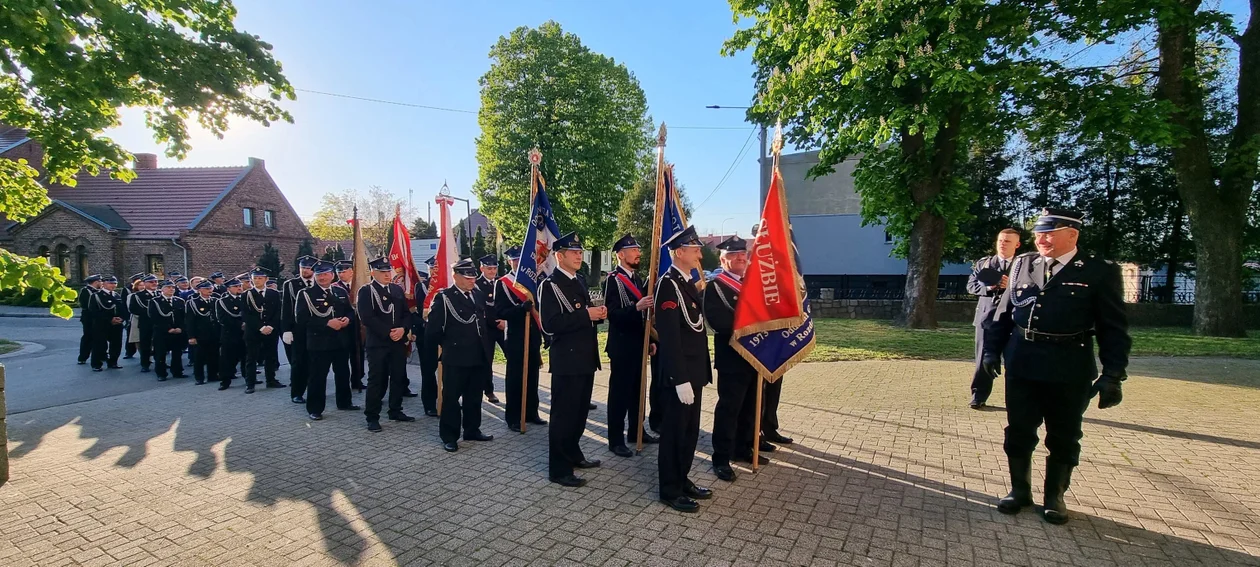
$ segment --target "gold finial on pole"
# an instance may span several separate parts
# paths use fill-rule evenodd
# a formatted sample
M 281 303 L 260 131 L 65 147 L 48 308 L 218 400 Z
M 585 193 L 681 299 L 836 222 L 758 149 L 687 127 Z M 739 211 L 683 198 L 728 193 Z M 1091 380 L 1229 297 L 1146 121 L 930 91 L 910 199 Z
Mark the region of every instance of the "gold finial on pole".
M 667 131 L 666 125 L 663 121 L 659 128 L 657 139 L 658 143 L 658 147 L 663 147 L 666 145 Z
M 542 153 L 539 148 L 535 147 L 528 152 L 528 157 L 529 163 L 533 166 L 538 166 L 541 162 L 542 157 Z
M 780 154 L 783 144 L 783 140 L 781 120 L 776 122 L 774 137 L 772 144 L 772 152 L 776 157 Z

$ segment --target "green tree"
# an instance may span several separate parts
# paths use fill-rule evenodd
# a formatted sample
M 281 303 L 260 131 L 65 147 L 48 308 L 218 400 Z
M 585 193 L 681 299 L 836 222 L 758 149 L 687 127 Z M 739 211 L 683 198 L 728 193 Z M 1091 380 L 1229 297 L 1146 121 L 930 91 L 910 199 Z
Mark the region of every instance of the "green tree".
M 651 246 L 655 209 L 655 196 L 657 180 L 656 166 L 652 165 L 642 168 L 635 182 L 623 197 L 618 208 L 616 230 L 615 234 L 617 238 L 628 232 L 634 235 L 636 239 L 644 248 L 646 254 Z M 675 177 L 675 187 L 681 202 L 684 213 L 689 219 L 692 213 L 692 207 L 684 185 Z
M 270 276 L 274 278 L 279 278 L 285 265 L 280 260 L 279 252 L 270 241 L 264 245 L 262 253 L 256 262 L 256 265 L 267 270 Z
M 0 118 L 7 124 L 23 128 L 43 147 L 42 164 L 0 159 L 0 213 L 19 223 L 39 213 L 49 202 L 43 183 L 74 186 L 77 173 L 108 171 L 116 179 L 131 180 L 135 174 L 127 165 L 132 156 L 101 132 L 120 124 L 119 109 L 125 107 L 145 108 L 147 125 L 171 157 L 183 158 L 190 148 L 187 123 L 191 119 L 221 138 L 233 116 L 265 124 L 292 119 L 277 103 L 284 98 L 294 99 L 294 92 L 271 53 L 271 46 L 257 37 L 234 29 L 235 9 L 230 2 L 196 2 L 104 0 L 89 2 L 49 2 L 45 0 L 6 0 L 0 14 Z M 6 252 L 0 255 L 0 280 L 6 288 L 35 288 L 56 299 L 74 297 L 74 291 L 63 288 L 64 279 L 40 259 L 29 259 Z M 68 317 L 70 312 L 53 300 L 52 313 Z
M 412 238 L 419 239 L 434 239 L 438 238 L 437 224 L 429 222 L 421 217 L 416 217 L 413 222 L 410 230 Z
M 475 261 L 488 254 L 489 252 L 486 246 L 486 241 L 484 236 L 480 227 L 478 227 L 474 237 L 470 253 L 470 257 Z
M 305 237 L 299 245 L 295 259 L 294 268 L 294 273 L 297 274 L 299 265 L 299 259 L 305 256 L 314 256 L 314 244 L 311 239 Z
M 472 189 L 482 205 L 482 211 L 503 234 L 516 238 L 524 233 L 528 215 L 530 184 L 527 151 L 537 146 L 543 153 L 540 171 L 547 184 L 548 196 L 562 231 L 577 230 L 593 253 L 592 262 L 599 264 L 598 250 L 610 244 L 616 222 L 608 212 L 615 210 L 641 168 L 650 161 L 653 144 L 651 120 L 647 113 L 646 96 L 631 72 L 611 58 L 591 51 L 573 34 L 564 32 L 559 24 L 549 21 L 534 29 L 522 26 L 500 40 L 490 49 L 491 69 L 480 78 L 481 106 L 478 119 L 482 134 L 476 139 L 479 176 Z
M 340 192 L 328 192 L 321 197 L 321 205 L 312 218 L 305 223 L 313 236 L 322 240 L 349 240 L 353 238 L 353 226 L 346 221 L 354 218 L 356 205 L 365 243 L 373 247 L 380 247 L 389 242 L 396 210 L 405 218 L 413 217 L 414 213 L 404 200 L 379 186 L 372 185 L 365 191 L 346 189 Z
M 715 249 L 707 245 L 702 248 L 701 266 L 703 270 L 713 270 L 720 267 L 720 253 Z
M 1013 173 L 1014 156 L 1004 148 L 1000 147 L 974 147 L 960 158 L 958 170 L 963 181 L 978 197 L 968 208 L 969 218 L 959 229 L 965 238 L 965 244 L 961 247 L 945 252 L 946 261 L 957 263 L 971 263 L 982 257 L 993 254 L 997 233 L 1006 228 L 1019 228 L 1030 207 L 1019 185 L 1020 178 Z M 1026 233 L 1024 239 L 1027 244 L 1031 236 Z

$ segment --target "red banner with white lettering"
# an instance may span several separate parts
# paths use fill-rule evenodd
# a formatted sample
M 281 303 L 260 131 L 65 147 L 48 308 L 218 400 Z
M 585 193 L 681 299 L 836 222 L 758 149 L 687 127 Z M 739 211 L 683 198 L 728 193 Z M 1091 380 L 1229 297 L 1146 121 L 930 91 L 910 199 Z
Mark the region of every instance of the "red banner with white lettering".
M 390 266 L 397 272 L 401 270 L 402 274 L 395 280 L 405 292 L 409 308 L 415 308 L 418 300 L 412 295 L 419 278 L 418 273 L 415 267 L 410 245 L 410 236 L 406 226 L 401 219 L 400 212 L 396 211 L 396 215 L 393 227 L 393 243 L 389 256 Z
M 453 275 L 452 266 L 458 259 L 456 254 L 449 208 L 454 204 L 454 199 L 448 195 L 440 194 L 434 200 L 439 206 L 439 228 L 440 232 L 438 249 L 434 259 L 434 264 L 429 271 L 428 294 L 423 303 L 423 312 L 426 317 L 428 312 L 437 293 L 453 285 Z
M 749 264 L 743 279 L 743 288 L 734 313 L 734 339 L 759 332 L 796 327 L 804 321 L 805 313 L 797 280 L 797 271 L 782 178 L 776 166 L 757 232 L 749 251 Z

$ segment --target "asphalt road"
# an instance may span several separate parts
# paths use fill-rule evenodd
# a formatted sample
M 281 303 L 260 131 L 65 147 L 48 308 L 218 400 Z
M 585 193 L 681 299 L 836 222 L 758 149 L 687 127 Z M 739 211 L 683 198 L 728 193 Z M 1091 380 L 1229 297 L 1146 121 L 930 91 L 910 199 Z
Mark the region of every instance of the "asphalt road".
M 78 365 L 76 361 L 81 328 L 79 321 L 48 318 L 20 318 L 0 317 L 0 338 L 41 344 L 46 348 L 38 352 L 20 352 L 0 359 L 0 363 L 6 367 L 6 386 L 7 410 L 10 417 L 29 411 L 166 387 L 193 387 L 192 368 L 185 368 L 189 378 L 158 382 L 154 373 L 140 373 L 138 357 L 129 360 L 119 359 L 123 369 L 93 372 L 89 365 Z M 279 354 L 281 365 L 280 378 L 287 383 L 287 365 L 282 348 Z M 212 384 L 199 388 L 215 388 Z M 239 380 L 233 383 L 241 388 Z

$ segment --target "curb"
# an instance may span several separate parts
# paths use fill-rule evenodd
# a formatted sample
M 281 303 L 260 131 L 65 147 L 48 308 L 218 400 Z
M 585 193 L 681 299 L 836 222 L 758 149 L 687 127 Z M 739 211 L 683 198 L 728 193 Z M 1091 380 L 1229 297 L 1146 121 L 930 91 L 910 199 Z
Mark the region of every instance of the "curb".
M 0 318 L 42 318 L 61 319 L 49 313 L 47 314 L 36 314 L 14 313 L 0 313 Z
M 22 341 L 14 341 L 21 346 L 18 350 L 3 354 L 0 354 L 0 360 L 2 360 L 19 356 L 33 354 L 40 352 L 47 348 L 43 345 L 38 343 Z

